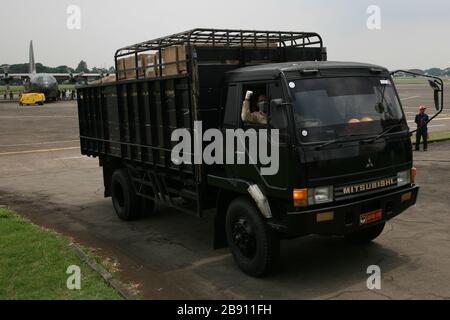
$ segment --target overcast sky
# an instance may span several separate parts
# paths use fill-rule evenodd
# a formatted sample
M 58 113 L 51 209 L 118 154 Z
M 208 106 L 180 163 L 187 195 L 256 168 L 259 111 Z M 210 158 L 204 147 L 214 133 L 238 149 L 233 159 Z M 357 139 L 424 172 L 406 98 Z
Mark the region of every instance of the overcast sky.
M 112 65 L 114 52 L 119 47 L 198 27 L 301 31 L 315 31 L 323 36 L 330 60 L 370 62 L 392 68 L 409 68 L 450 67 L 450 1 L 446 0 L 338 0 L 229 0 L 225 1 L 203 0 L 173 0 L 169 1 L 133 0 L 120 1 L 106 0 L 15 0 L 2 2 L 0 13 L 0 64 L 5 63 L 11 64 L 27 62 L 29 40 L 33 39 L 36 60 L 46 65 L 55 66 L 66 64 L 73 67 L 83 58 L 88 62 L 88 66 L 108 67 Z M 76 4 L 81 10 L 81 30 L 71 30 L 67 29 L 67 7 Z M 381 30 L 368 30 L 366 23 L 369 17 L 366 11 L 371 4 L 381 8 Z

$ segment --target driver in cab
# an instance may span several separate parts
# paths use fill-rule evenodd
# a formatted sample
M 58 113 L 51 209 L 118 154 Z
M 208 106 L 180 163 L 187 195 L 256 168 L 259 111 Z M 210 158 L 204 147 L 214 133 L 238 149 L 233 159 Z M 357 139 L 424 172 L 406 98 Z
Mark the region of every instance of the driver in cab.
M 251 91 L 247 91 L 246 94 L 245 99 L 243 103 L 241 117 L 244 123 L 260 124 L 264 125 L 267 124 L 267 118 L 268 100 L 266 94 L 260 94 L 258 97 L 256 106 L 257 106 L 256 110 L 252 113 L 250 108 L 251 104 L 251 99 L 254 93 Z

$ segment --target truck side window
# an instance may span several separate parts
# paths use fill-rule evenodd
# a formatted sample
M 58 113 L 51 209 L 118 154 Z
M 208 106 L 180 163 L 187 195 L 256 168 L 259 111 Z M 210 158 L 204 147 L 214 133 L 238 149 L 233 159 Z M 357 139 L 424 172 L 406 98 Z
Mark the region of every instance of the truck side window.
M 243 124 L 248 125 L 267 126 L 269 101 L 267 90 L 267 84 L 263 84 L 247 85 L 243 86 L 243 90 L 242 95 L 243 99 L 242 103 L 241 118 Z
M 237 127 L 238 121 L 237 115 L 239 112 L 237 98 L 238 100 L 238 90 L 236 85 L 233 85 L 229 86 L 225 104 L 224 119 L 223 123 L 224 127 Z

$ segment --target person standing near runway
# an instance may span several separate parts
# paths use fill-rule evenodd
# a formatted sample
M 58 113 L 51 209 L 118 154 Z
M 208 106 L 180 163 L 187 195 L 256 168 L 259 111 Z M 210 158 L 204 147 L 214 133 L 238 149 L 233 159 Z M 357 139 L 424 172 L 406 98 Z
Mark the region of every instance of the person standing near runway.
M 416 145 L 415 150 L 418 151 L 420 150 L 420 144 L 422 137 L 423 139 L 423 145 L 424 151 L 427 151 L 428 143 L 428 129 L 427 124 L 429 120 L 429 117 L 425 112 L 427 108 L 423 104 L 421 107 L 420 105 L 420 110 L 419 114 L 416 115 L 415 120 L 416 125 L 417 123 L 416 141 Z

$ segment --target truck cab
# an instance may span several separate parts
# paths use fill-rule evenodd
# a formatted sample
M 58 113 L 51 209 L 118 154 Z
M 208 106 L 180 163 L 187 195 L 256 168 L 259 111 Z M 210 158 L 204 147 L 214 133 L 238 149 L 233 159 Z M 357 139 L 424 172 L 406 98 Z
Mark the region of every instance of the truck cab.
M 313 233 L 338 234 L 347 234 L 353 231 L 382 224 L 415 203 L 419 187 L 414 185 L 414 171 L 409 130 L 393 80 L 385 68 L 368 64 L 335 62 L 298 62 L 251 67 L 235 70 L 227 75 L 228 90 L 234 93 L 227 95 L 233 102 L 227 101 L 224 113 L 224 126 L 260 130 L 279 129 L 279 170 L 277 174 L 265 177 L 251 172 L 258 167 L 235 166 L 226 172 L 228 177 L 254 181 L 268 197 L 276 199 L 276 206 L 284 210 L 273 210 L 273 227 L 289 234 L 298 235 Z M 247 123 L 240 118 L 242 102 L 247 90 L 255 90 L 269 98 L 268 121 L 266 125 Z M 366 215 L 372 213 L 374 218 L 368 221 Z
M 353 240 L 362 242 L 372 240 L 381 233 L 386 222 L 416 203 L 419 187 L 414 184 L 415 171 L 413 167 L 412 150 L 409 129 L 393 79 L 387 69 L 369 64 L 321 61 L 282 63 L 248 67 L 231 71 L 226 76 L 227 100 L 224 104 L 223 128 L 235 128 L 261 130 L 278 130 L 279 170 L 275 175 L 264 176 L 260 174 L 261 165 L 227 165 L 221 173 L 210 174 L 210 184 L 229 190 L 235 190 L 237 184 L 243 189 L 256 185 L 267 199 L 268 226 L 286 238 L 311 234 L 344 235 Z M 268 98 L 267 124 L 249 123 L 241 118 L 241 110 L 247 90 Z

